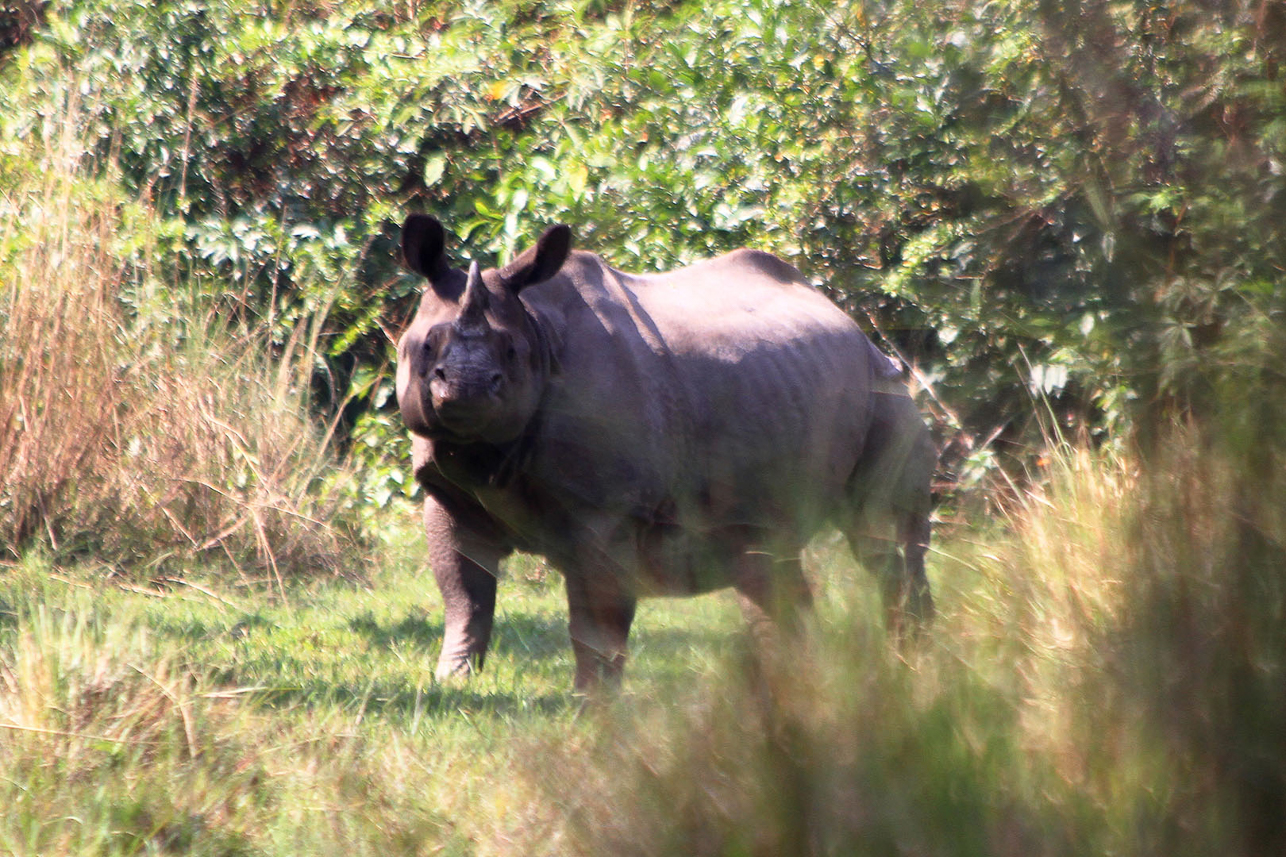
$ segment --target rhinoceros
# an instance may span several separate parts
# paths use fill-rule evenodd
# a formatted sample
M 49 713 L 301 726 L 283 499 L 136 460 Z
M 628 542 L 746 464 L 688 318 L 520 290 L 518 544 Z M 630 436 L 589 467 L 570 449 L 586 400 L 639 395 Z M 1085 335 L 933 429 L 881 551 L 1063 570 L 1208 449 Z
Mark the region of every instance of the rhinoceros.
M 445 603 L 445 635 L 436 674 L 445 677 L 481 669 L 491 636 L 500 560 L 516 549 L 543 555 L 564 575 L 577 691 L 619 684 L 638 597 L 688 595 L 733 586 L 751 624 L 782 624 L 812 603 L 799 556 L 806 541 L 828 522 L 844 532 L 858 557 L 882 579 L 887 624 L 894 630 L 930 619 L 934 608 L 923 564 L 928 541 L 933 445 L 896 369 L 843 311 L 806 282 L 797 269 L 768 253 L 744 248 L 667 273 L 641 275 L 615 270 L 596 254 L 571 250 L 571 229 L 557 224 L 502 268 L 463 270 L 447 260 L 445 227 L 429 215 L 410 215 L 401 230 L 405 263 L 428 280 L 414 318 L 397 343 L 396 389 L 400 412 L 411 434 L 415 477 L 422 487 L 430 564 Z

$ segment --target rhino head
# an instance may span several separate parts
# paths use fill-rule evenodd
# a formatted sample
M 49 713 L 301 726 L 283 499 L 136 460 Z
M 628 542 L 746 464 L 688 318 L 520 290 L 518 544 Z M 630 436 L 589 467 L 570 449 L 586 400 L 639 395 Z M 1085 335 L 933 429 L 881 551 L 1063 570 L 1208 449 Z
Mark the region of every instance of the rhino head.
M 481 270 L 475 260 L 467 271 L 452 267 L 445 254 L 445 229 L 437 219 L 423 215 L 410 215 L 402 227 L 402 247 L 406 265 L 429 280 L 414 320 L 399 340 L 396 385 L 399 408 L 409 431 L 433 439 L 501 444 L 518 438 L 534 414 L 550 373 L 551 356 L 547 338 L 519 298 L 520 291 L 556 275 L 570 252 L 571 234 L 567 225 L 550 226 L 536 243 L 502 268 Z

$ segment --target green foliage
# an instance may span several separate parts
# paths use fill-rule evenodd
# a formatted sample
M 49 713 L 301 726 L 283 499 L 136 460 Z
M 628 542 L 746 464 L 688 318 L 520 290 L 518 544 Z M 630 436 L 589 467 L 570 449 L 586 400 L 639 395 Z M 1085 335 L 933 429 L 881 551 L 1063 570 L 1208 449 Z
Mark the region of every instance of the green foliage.
M 1286 47 L 1286 24 L 1276 7 L 1240 1 L 1214 11 L 1195 1 L 1165 7 L 1102 1 L 1063 8 L 1014 0 L 987 4 L 855 3 L 834 8 L 751 0 L 694 3 L 555 2 L 259 5 L 227 0 L 218 4 L 89 2 L 53 11 L 31 45 L 9 55 L 2 98 L 6 139 L 45 134 L 52 106 L 85 80 L 95 149 L 121 166 L 125 183 L 178 223 L 169 246 L 193 277 L 229 282 L 224 299 L 273 322 L 280 342 L 297 317 L 327 307 L 327 386 L 333 407 L 351 390 L 366 395 L 347 417 L 388 412 L 388 399 L 353 371 L 391 360 L 390 339 L 409 313 L 416 284 L 397 267 L 396 225 L 408 210 L 429 208 L 453 226 L 468 255 L 509 254 L 550 220 L 571 221 L 581 243 L 626 268 L 659 269 L 750 243 L 786 255 L 876 330 L 883 344 L 918 365 L 943 431 L 963 431 L 963 447 L 984 437 L 1030 439 L 1030 391 L 1053 398 L 1059 418 L 1096 433 L 1123 426 L 1140 399 L 1152 414 L 1205 404 L 1205 366 L 1235 350 L 1247 302 L 1280 289 L 1284 105 L 1276 74 Z

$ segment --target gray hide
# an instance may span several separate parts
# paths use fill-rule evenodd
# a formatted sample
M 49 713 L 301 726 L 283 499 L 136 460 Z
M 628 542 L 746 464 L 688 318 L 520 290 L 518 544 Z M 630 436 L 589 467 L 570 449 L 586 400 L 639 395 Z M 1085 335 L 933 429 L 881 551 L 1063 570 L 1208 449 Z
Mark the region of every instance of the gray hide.
M 438 675 L 465 673 L 482 665 L 491 633 L 498 561 L 515 548 L 546 556 L 565 576 L 578 690 L 619 681 L 637 597 L 693 594 L 733 585 L 750 620 L 787 620 L 811 599 L 800 565 L 800 548 L 826 522 L 843 530 L 861 559 L 882 578 L 889 628 L 900 629 L 903 614 L 927 620 L 933 608 L 922 560 L 928 539 L 929 483 L 935 458 L 928 435 L 894 368 L 845 313 L 803 281 L 797 269 L 766 253 L 743 249 L 669 273 L 643 276 L 616 271 L 594 254 L 570 250 L 570 229 L 558 225 L 502 269 L 464 272 L 446 261 L 443 226 L 431 217 L 412 215 L 403 226 L 403 252 L 410 267 L 429 279 L 416 316 L 398 344 L 397 391 L 401 412 L 412 434 L 416 476 L 426 492 L 425 517 L 432 566 L 446 605 L 446 628 Z

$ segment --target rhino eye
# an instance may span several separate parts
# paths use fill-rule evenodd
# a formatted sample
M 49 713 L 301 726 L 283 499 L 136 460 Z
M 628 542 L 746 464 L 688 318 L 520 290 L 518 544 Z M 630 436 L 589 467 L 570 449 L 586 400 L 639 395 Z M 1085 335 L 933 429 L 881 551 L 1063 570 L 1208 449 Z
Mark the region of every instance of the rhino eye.
M 517 358 L 517 351 L 515 347 L 511 345 L 507 348 L 506 355 L 509 362 L 514 362 Z

